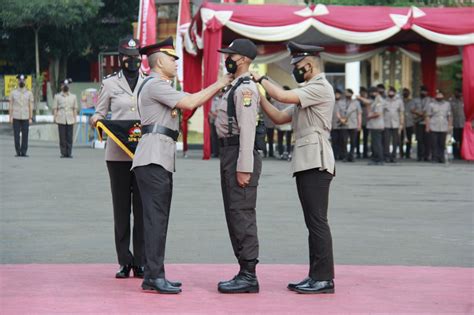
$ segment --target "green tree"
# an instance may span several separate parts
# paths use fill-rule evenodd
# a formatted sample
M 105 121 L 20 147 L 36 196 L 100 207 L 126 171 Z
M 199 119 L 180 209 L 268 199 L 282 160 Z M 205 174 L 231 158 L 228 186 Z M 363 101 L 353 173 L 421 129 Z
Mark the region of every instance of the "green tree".
M 57 30 L 65 35 L 73 30 L 76 26 L 84 23 L 97 14 L 103 3 L 99 0 L 17 0 L 15 1 L 2 1 L 2 9 L 0 12 L 0 18 L 2 26 L 6 30 L 4 36 L 9 36 L 8 30 L 17 30 L 30 29 L 34 34 L 35 70 L 36 76 L 35 99 L 38 100 L 39 92 L 39 84 L 41 83 L 40 66 L 40 31 L 43 29 L 48 29 L 53 32 Z M 68 38 L 66 42 L 70 41 L 75 42 L 75 38 Z M 52 57 L 61 58 L 61 54 L 57 54 Z

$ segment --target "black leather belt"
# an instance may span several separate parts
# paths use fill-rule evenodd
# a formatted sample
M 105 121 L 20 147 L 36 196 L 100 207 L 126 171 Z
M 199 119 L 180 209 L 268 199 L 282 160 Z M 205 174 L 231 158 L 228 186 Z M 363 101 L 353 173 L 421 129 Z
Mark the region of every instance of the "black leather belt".
M 145 125 L 141 127 L 141 131 L 142 135 L 149 133 L 154 134 L 162 134 L 167 136 L 171 138 L 175 141 L 177 141 L 179 135 L 179 131 L 173 130 L 163 126 L 157 125 L 159 124 L 155 124 L 151 125 Z
M 220 146 L 224 147 L 227 146 L 236 146 L 240 144 L 240 137 L 239 135 L 235 135 L 235 136 L 220 138 L 219 140 Z

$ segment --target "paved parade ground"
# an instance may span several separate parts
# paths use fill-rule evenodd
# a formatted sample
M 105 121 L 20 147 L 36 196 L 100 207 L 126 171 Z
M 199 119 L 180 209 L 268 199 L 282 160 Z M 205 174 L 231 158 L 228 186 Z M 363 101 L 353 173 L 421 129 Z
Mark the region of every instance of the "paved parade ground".
M 261 284 L 261 293 L 257 295 L 222 296 L 217 293 L 216 282 L 233 276 L 237 270 L 226 228 L 218 175 L 219 160 L 201 161 L 201 151 L 191 151 L 188 158 L 177 158 L 166 258 L 169 279 L 183 280 L 183 294 L 173 297 L 142 293 L 137 279 L 115 280 L 114 275 L 117 267 L 114 247 L 112 209 L 109 182 L 102 151 L 79 146 L 73 149 L 73 159 L 60 159 L 58 145 L 50 142 L 30 142 L 29 158 L 14 158 L 13 137 L 0 135 L 1 195 L 0 248 L 0 307 L 7 313 L 150 313 L 313 313 L 395 313 L 473 313 L 474 278 L 473 191 L 474 165 L 463 162 L 444 164 L 418 163 L 411 161 L 382 166 L 367 166 L 367 161 L 352 163 L 337 163 L 337 176 L 333 181 L 330 196 L 329 216 L 333 237 L 336 266 L 336 294 L 328 296 L 300 296 L 286 290 L 286 282 L 301 279 L 306 275 L 308 256 L 306 231 L 294 181 L 290 175 L 288 162 L 271 159 L 264 159 L 257 206 L 257 215 L 260 243 L 260 264 L 257 269 Z

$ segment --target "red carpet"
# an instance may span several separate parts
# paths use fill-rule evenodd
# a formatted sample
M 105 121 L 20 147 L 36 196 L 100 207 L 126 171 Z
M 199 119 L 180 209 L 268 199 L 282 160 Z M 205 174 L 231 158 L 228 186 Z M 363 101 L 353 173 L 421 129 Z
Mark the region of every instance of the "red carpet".
M 307 267 L 300 265 L 258 265 L 258 272 L 261 289 L 259 294 L 233 295 L 222 295 L 217 292 L 216 283 L 220 280 L 231 278 L 237 270 L 236 265 L 213 265 L 187 264 L 167 265 L 167 278 L 183 281 L 183 294 L 170 296 L 143 292 L 140 287 L 141 280 L 132 278 L 123 280 L 113 279 L 117 265 L 94 264 L 62 265 L 33 264 L 29 265 L 0 265 L 0 314 L 27 314 L 79 313 L 112 314 L 124 313 L 195 314 L 292 314 L 359 313 L 466 314 L 473 314 L 474 278 L 474 268 L 378 266 L 336 266 L 336 295 L 300 295 L 287 290 L 286 285 L 289 281 L 300 280 L 305 276 Z

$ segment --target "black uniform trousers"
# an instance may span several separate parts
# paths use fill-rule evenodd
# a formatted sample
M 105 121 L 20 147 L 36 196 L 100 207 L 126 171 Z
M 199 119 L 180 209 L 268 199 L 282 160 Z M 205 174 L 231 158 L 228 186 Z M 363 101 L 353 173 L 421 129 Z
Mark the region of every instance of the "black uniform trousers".
M 432 161 L 444 163 L 445 162 L 445 158 L 446 140 L 447 132 L 431 132 L 432 142 L 431 140 L 432 146 Z
M 410 127 L 406 127 L 402 130 L 400 148 L 400 157 L 403 158 L 403 157 L 408 159 L 411 157 L 412 139 L 414 132 L 414 127 L 412 126 Z M 404 141 L 406 145 L 404 149 L 404 143 L 403 143 Z
M 330 134 L 331 136 L 331 143 L 334 155 L 336 160 L 340 160 L 343 158 L 342 145 L 343 138 L 342 135 L 342 130 L 340 129 L 333 129 Z
M 16 154 L 20 156 L 21 155 L 26 155 L 28 147 L 28 140 L 29 124 L 29 120 L 27 119 L 13 119 L 14 144 L 15 146 Z
M 384 154 L 384 158 L 387 159 L 392 159 L 392 160 L 396 159 L 396 154 L 398 146 L 399 148 L 400 143 L 400 139 L 399 128 L 385 128 L 383 134 Z M 392 150 L 390 153 L 390 144 L 392 144 Z
M 213 157 L 218 157 L 219 155 L 219 142 L 215 124 L 214 123 L 210 123 L 211 139 L 211 153 Z
M 340 155 L 344 158 L 350 161 L 353 161 L 354 157 L 354 153 L 356 146 L 357 129 L 341 129 L 342 138 L 341 149 L 342 154 Z M 347 144 L 350 143 L 350 150 L 348 153 L 347 148 Z
M 268 156 L 270 157 L 274 157 L 274 132 L 275 128 L 266 128 L 266 136 L 268 147 Z M 266 157 L 267 155 L 267 150 L 264 150 L 264 153 Z
M 114 230 L 115 246 L 119 265 L 125 265 L 144 266 L 144 253 L 143 214 L 141 197 L 139 191 L 137 182 L 132 171 L 130 171 L 132 165 L 132 161 L 106 161 L 109 175 L 112 195 L 114 222 Z M 129 248 L 130 248 L 131 229 L 130 218 L 133 209 L 133 255 Z
M 287 131 L 277 130 L 277 138 L 278 142 L 277 146 L 279 155 L 282 156 L 285 151 L 283 141 L 285 137 L 286 140 L 286 152 L 289 154 L 291 154 L 291 145 L 292 131 L 290 130 Z
M 251 261 L 257 259 L 259 254 L 259 243 L 257 234 L 256 211 L 257 188 L 262 166 L 262 160 L 256 149 L 253 153 L 254 166 L 249 185 L 244 188 L 239 186 L 236 177 L 237 160 L 239 155 L 239 145 L 221 146 L 220 163 L 220 167 L 221 187 L 228 230 L 234 254 L 238 261 Z
M 373 161 L 378 162 L 382 162 L 383 160 L 383 138 L 382 140 L 383 134 L 383 129 L 370 129 L 371 143 L 371 147 L 372 155 L 371 157 Z
M 362 152 L 362 156 L 364 158 L 368 158 L 368 146 L 369 130 L 364 126 L 363 126 L 361 131 L 357 131 L 356 140 L 356 153 L 358 158 L 360 158 L 361 157 L 360 146 L 360 141 L 362 135 L 362 145 L 363 143 Z
M 62 124 L 58 124 L 59 137 L 60 151 L 61 155 L 66 157 L 70 157 L 72 153 L 73 135 L 74 125 Z
M 314 280 L 330 280 L 334 279 L 334 264 L 332 242 L 332 238 L 327 216 L 328 212 L 328 208 L 329 190 L 333 175 L 325 171 L 321 171 L 318 169 L 311 169 L 295 173 L 297 189 L 299 197 L 303 210 L 305 222 L 309 232 L 308 242 L 309 244 L 309 259 L 310 263 L 309 272 L 309 277 Z
M 145 278 L 149 278 L 153 279 L 160 278 L 165 278 L 165 270 L 164 265 L 165 249 L 173 187 L 173 174 L 157 164 L 150 164 L 134 168 L 134 171 L 140 192 L 143 206 L 144 237 L 145 257 Z
M 431 156 L 431 134 L 428 132 L 426 132 L 426 126 L 427 125 L 418 123 L 415 128 L 417 144 L 417 157 L 418 161 L 422 161 L 423 160 L 427 161 L 430 160 Z
M 463 128 L 453 128 L 453 137 L 455 142 L 453 144 L 453 157 L 456 159 L 461 159 L 461 150 L 463 138 Z

